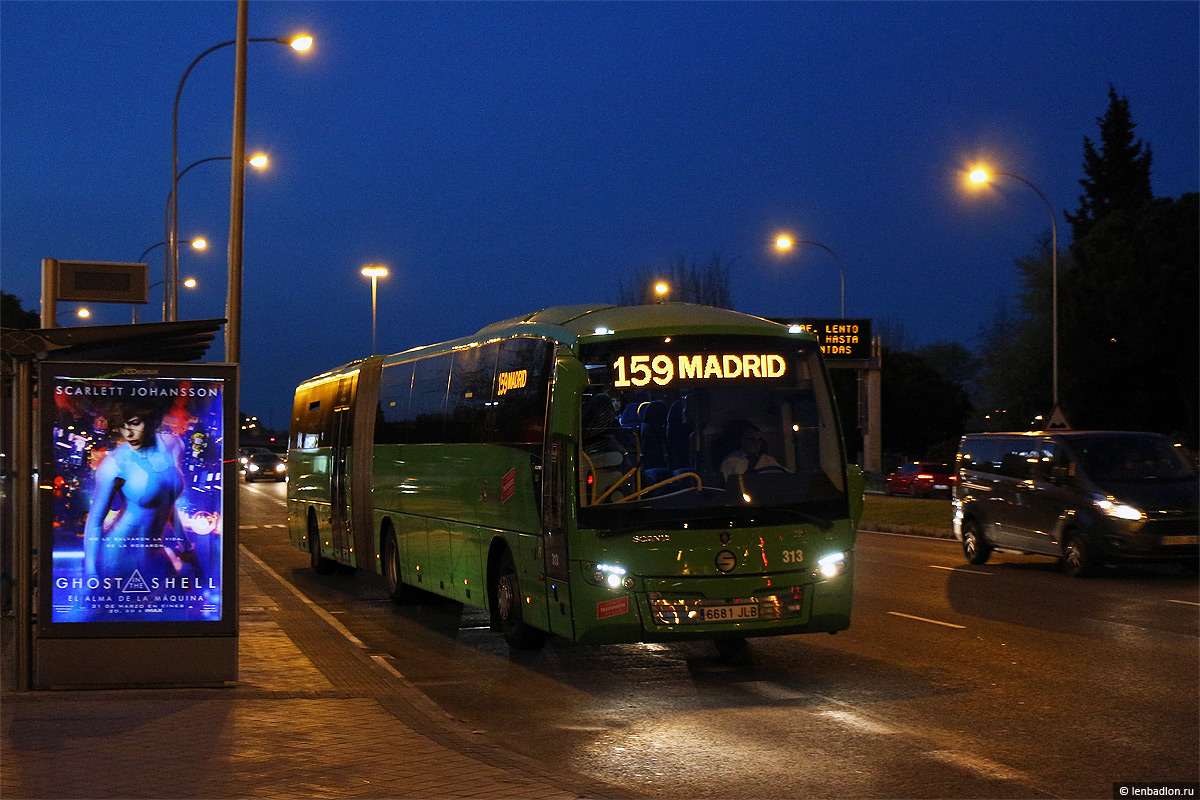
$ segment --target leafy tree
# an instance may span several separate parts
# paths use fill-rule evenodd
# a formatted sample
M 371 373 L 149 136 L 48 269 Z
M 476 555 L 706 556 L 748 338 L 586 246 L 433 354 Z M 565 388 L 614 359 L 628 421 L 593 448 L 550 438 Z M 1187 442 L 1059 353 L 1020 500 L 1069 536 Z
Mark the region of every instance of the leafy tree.
M 1200 391 L 1200 328 L 1196 308 L 1200 285 L 1200 197 L 1194 192 L 1177 199 L 1160 198 L 1136 208 L 1110 212 L 1072 247 L 1077 266 L 1060 285 L 1060 321 L 1062 361 L 1071 367 L 1063 372 L 1062 401 L 1075 427 L 1141 429 L 1176 435 L 1193 450 L 1198 442 L 1197 426 Z
M 907 458 L 947 460 L 952 456 L 972 410 L 966 391 L 962 385 L 946 379 L 922 357 L 915 354 L 889 350 L 885 348 L 882 355 L 881 389 L 883 450 L 888 453 L 901 454 Z
M 618 302 L 623 305 L 650 304 L 656 302 L 655 285 L 661 281 L 667 283 L 670 289 L 667 299 L 732 309 L 729 267 L 720 254 L 713 254 L 707 263 L 701 264 L 693 260 L 689 262 L 682 254 L 674 256 L 667 267 L 662 271 L 640 270 L 635 273 L 630 283 L 620 285 L 618 289 Z
M 972 428 L 979 430 L 1025 430 L 1038 414 L 1046 415 L 1052 404 L 1053 337 L 1051 317 L 1052 275 L 1051 240 L 1047 234 L 1040 242 L 1037 251 L 1016 260 L 1022 287 L 1011 303 L 1000 303 L 988 325 L 981 332 L 981 356 L 976 385 L 979 415 L 972 423 Z M 1060 295 L 1062 274 L 1070 269 L 1070 260 L 1059 255 Z
M 0 324 L 4 327 L 22 329 L 37 329 L 41 327 L 40 317 L 38 313 L 24 309 L 19 298 L 12 294 L 0 290 Z
M 1153 198 L 1150 179 L 1152 152 L 1150 146 L 1134 140 L 1134 123 L 1130 114 L 1128 99 L 1117 95 L 1115 88 L 1109 85 L 1109 105 L 1104 116 L 1097 119 L 1101 142 L 1099 151 L 1088 137 L 1084 137 L 1084 178 L 1079 180 L 1085 191 L 1079 198 L 1081 208 L 1074 214 L 1064 214 L 1073 228 L 1074 238 L 1077 242 L 1089 233 L 1097 222 L 1110 213 L 1134 210 L 1149 203 Z

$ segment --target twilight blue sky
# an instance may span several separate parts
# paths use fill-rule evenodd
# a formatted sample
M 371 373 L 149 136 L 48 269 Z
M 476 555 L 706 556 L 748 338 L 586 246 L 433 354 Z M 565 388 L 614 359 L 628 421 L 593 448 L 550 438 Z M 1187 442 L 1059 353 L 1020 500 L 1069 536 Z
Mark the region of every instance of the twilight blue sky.
M 837 263 L 813 246 L 780 260 L 768 243 L 782 229 L 838 252 L 846 267 L 847 315 L 902 327 L 908 347 L 949 339 L 974 347 L 979 329 L 1017 288 L 1014 259 L 1034 251 L 1050 220 L 1036 193 L 1012 180 L 982 194 L 963 191 L 963 169 L 979 159 L 1033 181 L 1055 205 L 1064 246 L 1070 235 L 1060 212 L 1077 208 L 1084 136 L 1097 140 L 1109 84 L 1129 98 L 1139 137 L 1152 146 L 1155 195 L 1176 197 L 1200 184 L 1200 4 L 1193 2 L 740 2 L 670 3 L 280 2 L 250 3 L 251 37 L 310 32 L 317 46 L 304 57 L 272 42 L 250 45 L 247 146 L 272 157 L 268 173 L 246 175 L 242 408 L 284 428 L 296 383 L 370 350 L 370 288 L 359 268 L 380 261 L 393 271 L 379 288 L 379 350 L 388 352 L 471 333 L 486 323 L 553 304 L 615 301 L 618 284 L 677 255 L 704 261 L 716 252 L 732 262 L 734 306 L 756 315 L 838 315 Z M 0 3 L 0 272 L 3 288 L 37 309 L 41 258 L 130 262 L 161 239 L 170 176 L 171 110 L 177 83 L 194 56 L 236 34 L 233 2 L 4 2 Z M 229 198 L 228 163 L 197 166 L 180 184 L 180 237 L 203 233 L 213 243 L 207 255 L 181 254 L 181 276 L 196 275 L 202 288 L 181 291 L 180 318 L 223 317 Z M 231 152 L 234 48 L 225 48 L 199 62 L 185 85 L 180 112 L 180 166 Z M 93 306 L 98 325 L 129 322 L 129 306 Z M 150 254 L 152 282 L 162 278 L 162 248 Z M 162 288 L 140 315 L 159 319 Z M 61 324 L 80 324 L 64 303 Z

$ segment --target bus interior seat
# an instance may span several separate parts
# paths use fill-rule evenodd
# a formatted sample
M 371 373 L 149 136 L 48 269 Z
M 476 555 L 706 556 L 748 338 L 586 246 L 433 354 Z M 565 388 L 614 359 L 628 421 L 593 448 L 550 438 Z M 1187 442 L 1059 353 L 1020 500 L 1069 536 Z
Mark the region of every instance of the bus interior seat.
M 666 443 L 668 467 L 676 474 L 695 469 L 690 448 L 692 431 L 692 425 L 688 411 L 686 398 L 675 401 L 669 408 L 666 423 Z

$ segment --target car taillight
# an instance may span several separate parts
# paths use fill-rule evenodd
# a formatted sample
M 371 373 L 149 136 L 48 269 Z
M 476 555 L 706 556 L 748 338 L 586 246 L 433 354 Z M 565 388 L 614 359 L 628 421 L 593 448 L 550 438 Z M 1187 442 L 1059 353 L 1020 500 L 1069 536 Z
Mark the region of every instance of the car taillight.
M 930 474 L 918 474 L 916 479 L 932 480 L 934 476 Z

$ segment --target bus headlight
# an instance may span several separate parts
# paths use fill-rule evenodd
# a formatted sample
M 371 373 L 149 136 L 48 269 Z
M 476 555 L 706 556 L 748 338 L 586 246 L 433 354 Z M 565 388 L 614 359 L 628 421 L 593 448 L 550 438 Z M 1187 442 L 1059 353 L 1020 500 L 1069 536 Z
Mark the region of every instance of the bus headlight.
M 828 579 L 834 578 L 844 573 L 847 568 L 846 554 L 842 552 L 827 555 L 818 560 L 818 566 L 816 571 L 820 577 Z
M 626 577 L 626 570 L 620 566 L 601 564 L 597 564 L 595 568 L 594 578 L 597 582 L 605 585 L 612 589 L 620 588 L 623 584 L 627 588 L 631 586 L 633 582 L 631 578 Z

